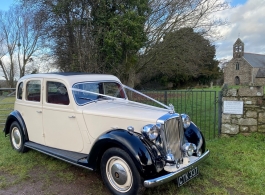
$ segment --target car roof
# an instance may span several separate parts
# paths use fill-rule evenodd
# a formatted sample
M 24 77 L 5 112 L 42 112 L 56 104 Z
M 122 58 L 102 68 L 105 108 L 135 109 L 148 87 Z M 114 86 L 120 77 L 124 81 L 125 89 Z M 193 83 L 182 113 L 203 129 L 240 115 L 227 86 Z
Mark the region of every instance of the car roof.
M 55 73 L 49 73 L 33 74 L 27 75 L 19 79 L 18 83 L 19 82 L 22 80 L 34 78 L 43 78 L 58 79 L 62 80 L 66 82 L 71 86 L 76 83 L 80 82 L 89 81 L 93 82 L 96 81 L 112 81 L 119 82 L 120 84 L 120 80 L 117 77 L 113 75 L 103 74 L 98 74 L 80 73 L 61 72 L 57 72 Z

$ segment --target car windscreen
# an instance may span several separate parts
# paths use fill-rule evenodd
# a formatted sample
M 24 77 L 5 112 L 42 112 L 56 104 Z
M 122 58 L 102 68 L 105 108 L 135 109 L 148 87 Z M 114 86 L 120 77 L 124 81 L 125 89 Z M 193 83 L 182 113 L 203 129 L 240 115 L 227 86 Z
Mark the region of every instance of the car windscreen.
M 108 100 L 112 98 L 110 97 L 119 98 L 126 98 L 123 88 L 119 83 L 113 82 L 80 82 L 82 83 L 78 83 L 74 84 L 72 89 L 74 97 L 75 100 L 78 105 L 84 105 L 91 102 L 103 100 Z

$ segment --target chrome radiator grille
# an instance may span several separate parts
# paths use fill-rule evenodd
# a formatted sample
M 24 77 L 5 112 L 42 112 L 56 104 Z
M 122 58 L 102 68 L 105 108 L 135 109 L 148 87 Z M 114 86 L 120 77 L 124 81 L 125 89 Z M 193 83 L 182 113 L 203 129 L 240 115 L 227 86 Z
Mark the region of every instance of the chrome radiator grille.
M 174 156 L 176 160 L 182 158 L 181 145 L 182 147 L 183 142 L 183 138 L 184 134 L 182 121 L 180 117 L 176 117 L 174 118 L 170 118 L 170 119 L 165 121 L 164 126 L 164 131 L 166 148 L 167 154 L 169 151 L 169 149 Z

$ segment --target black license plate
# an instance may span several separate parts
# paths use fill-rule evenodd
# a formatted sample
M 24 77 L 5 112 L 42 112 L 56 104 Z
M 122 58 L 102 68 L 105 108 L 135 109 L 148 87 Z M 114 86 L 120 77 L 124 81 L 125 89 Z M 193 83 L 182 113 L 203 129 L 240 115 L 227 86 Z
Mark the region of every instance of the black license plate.
M 198 167 L 195 167 L 191 169 L 182 175 L 177 178 L 178 187 L 182 186 L 184 184 L 190 180 L 198 175 L 199 173 Z

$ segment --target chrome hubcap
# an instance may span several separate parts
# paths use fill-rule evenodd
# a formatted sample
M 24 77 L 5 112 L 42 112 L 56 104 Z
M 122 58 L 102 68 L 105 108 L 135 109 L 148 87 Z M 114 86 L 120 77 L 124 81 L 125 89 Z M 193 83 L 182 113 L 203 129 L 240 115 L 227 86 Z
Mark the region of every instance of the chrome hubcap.
M 110 158 L 107 163 L 106 166 L 106 171 L 108 179 L 113 188 L 114 188 L 118 191 L 123 193 L 128 191 L 131 189 L 133 181 L 132 174 L 131 170 L 129 166 L 122 158 L 115 156 L 111 158 Z
M 19 149 L 21 146 L 21 135 L 19 129 L 16 127 L 14 127 L 11 132 L 13 147 L 14 145 L 15 149 Z

